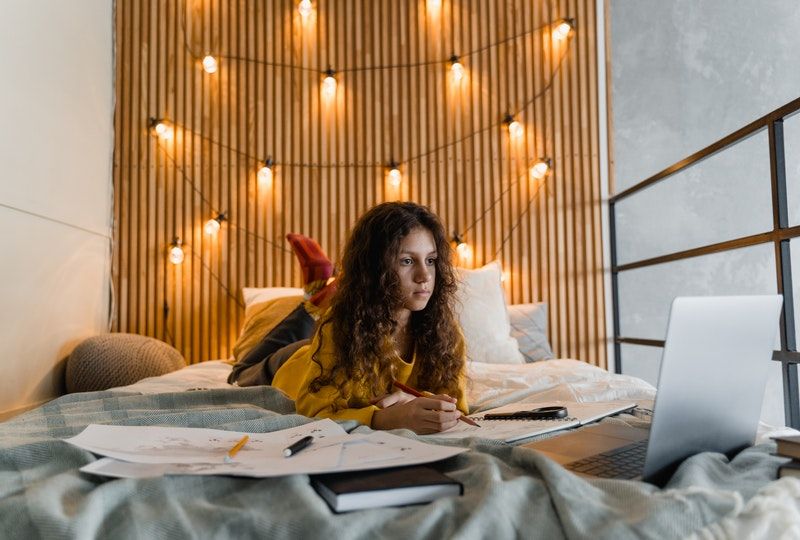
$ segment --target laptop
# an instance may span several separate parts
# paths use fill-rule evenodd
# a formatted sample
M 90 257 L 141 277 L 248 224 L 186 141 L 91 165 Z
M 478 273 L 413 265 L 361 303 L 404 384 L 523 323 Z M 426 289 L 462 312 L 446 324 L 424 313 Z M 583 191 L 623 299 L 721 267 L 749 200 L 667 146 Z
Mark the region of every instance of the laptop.
M 597 424 L 549 439 L 524 445 L 539 451 L 578 474 L 597 477 L 641 479 L 657 485 L 664 485 L 684 459 L 704 451 L 719 452 L 731 456 L 754 442 L 761 410 L 782 303 L 780 296 L 677 297 L 671 307 L 651 425 L 649 430 L 610 424 Z

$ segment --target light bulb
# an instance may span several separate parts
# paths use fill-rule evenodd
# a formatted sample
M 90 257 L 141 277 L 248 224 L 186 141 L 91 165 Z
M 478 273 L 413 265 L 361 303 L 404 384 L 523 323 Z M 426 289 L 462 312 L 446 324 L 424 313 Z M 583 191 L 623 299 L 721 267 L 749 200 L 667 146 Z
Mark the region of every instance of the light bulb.
M 173 244 L 169 251 L 169 260 L 172 264 L 177 265 L 182 263 L 185 255 L 183 250 L 180 244 Z
M 202 64 L 203 68 L 207 73 L 211 74 L 215 73 L 218 69 L 218 63 L 215 57 L 210 55 L 206 55 L 202 60 Z
M 465 74 L 465 70 L 463 65 L 459 61 L 456 56 L 452 62 L 451 67 L 451 71 L 454 82 L 458 83 L 464 78 Z
M 273 172 L 271 166 L 267 163 L 260 168 L 257 174 L 258 179 L 259 183 L 262 187 L 268 187 L 272 184 L 273 176 Z
M 402 180 L 402 176 L 400 171 L 397 167 L 393 167 L 388 174 L 390 184 L 396 187 L 400 186 Z
M 512 120 L 508 125 L 508 129 L 509 133 L 513 138 L 517 138 L 521 137 L 524 133 L 524 129 L 521 123 L 516 120 Z
M 472 253 L 471 247 L 466 243 L 462 241 L 457 245 L 456 249 L 457 253 L 461 259 L 466 260 L 471 259 Z
M 427 0 L 427 3 L 426 1 L 428 11 L 435 14 L 439 12 L 441 8 L 441 0 Z
M 544 177 L 548 173 L 550 169 L 550 165 L 547 159 L 539 159 L 530 169 L 530 174 L 531 178 L 538 180 Z
M 332 71 L 330 69 L 326 74 L 322 84 L 322 93 L 325 98 L 332 99 L 335 95 L 337 86 L 337 82 Z
M 298 6 L 298 11 L 303 18 L 308 17 L 313 11 L 313 6 L 311 0 L 302 0 Z
M 156 134 L 161 138 L 167 140 L 171 139 L 173 135 L 173 130 L 171 126 L 166 122 L 162 120 L 155 121 L 155 123 L 153 128 Z
M 566 39 L 569 35 L 573 28 L 573 22 L 569 19 L 564 19 L 556 25 L 553 31 L 553 36 L 557 39 L 561 40 Z
M 204 232 L 208 235 L 215 235 L 219 231 L 221 226 L 220 221 L 216 218 L 212 218 L 206 222 L 204 228 Z

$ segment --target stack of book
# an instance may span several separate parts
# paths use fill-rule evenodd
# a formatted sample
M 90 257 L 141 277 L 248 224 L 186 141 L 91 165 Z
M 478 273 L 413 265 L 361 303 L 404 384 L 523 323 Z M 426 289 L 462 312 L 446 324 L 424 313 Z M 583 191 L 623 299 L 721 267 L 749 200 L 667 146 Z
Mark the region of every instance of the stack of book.
M 778 470 L 778 477 L 791 476 L 795 476 L 800 477 L 800 436 L 780 436 L 773 439 L 777 442 L 777 454 L 781 456 L 792 458 L 792 460 L 780 466 Z

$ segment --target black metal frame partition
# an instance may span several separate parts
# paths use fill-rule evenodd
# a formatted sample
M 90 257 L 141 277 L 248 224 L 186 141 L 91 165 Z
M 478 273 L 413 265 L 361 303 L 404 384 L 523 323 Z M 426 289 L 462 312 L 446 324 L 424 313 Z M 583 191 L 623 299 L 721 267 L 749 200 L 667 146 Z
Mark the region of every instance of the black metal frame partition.
M 795 310 L 792 292 L 790 242 L 791 238 L 800 238 L 800 226 L 789 227 L 788 212 L 783 127 L 783 119 L 800 110 L 800 97 L 639 183 L 609 198 L 610 246 L 614 336 L 615 372 L 622 373 L 621 343 L 648 346 L 663 347 L 664 341 L 620 336 L 619 320 L 618 274 L 628 270 L 768 243 L 774 243 L 776 267 L 777 292 L 783 294 L 784 302 L 780 325 L 781 350 L 774 352 L 772 360 L 782 363 L 782 370 L 786 424 L 795 428 L 800 428 L 800 400 L 798 394 L 798 382 L 797 365 L 800 361 L 800 354 L 797 350 L 794 319 Z M 773 222 L 772 230 L 766 232 L 618 265 L 617 258 L 615 209 L 616 203 L 641 191 L 735 144 L 765 128 L 768 130 Z

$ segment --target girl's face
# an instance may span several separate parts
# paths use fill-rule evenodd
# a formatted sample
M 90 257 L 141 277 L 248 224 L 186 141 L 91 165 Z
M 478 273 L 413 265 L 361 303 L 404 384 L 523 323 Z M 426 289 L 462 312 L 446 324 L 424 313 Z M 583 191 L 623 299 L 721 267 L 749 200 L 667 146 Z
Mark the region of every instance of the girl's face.
M 399 276 L 401 293 L 403 300 L 403 309 L 410 311 L 419 311 L 425 308 L 430 298 L 434 288 L 436 273 L 436 261 L 437 255 L 436 246 L 433 236 L 429 230 L 423 227 L 414 228 L 402 239 L 395 263 L 395 270 Z

